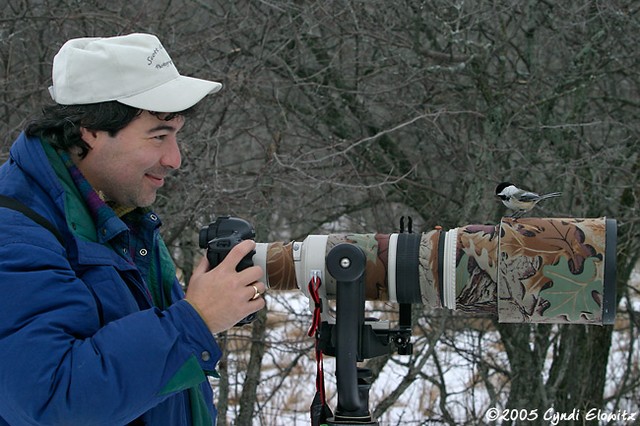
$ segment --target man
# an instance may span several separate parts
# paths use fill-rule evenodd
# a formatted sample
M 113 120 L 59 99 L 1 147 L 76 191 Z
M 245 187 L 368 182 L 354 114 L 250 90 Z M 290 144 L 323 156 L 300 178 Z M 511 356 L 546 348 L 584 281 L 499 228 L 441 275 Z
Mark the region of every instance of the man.
M 151 34 L 133 34 L 119 37 L 69 40 L 54 58 L 51 94 L 55 104 L 45 108 L 42 117 L 30 123 L 11 147 L 9 160 L 0 168 L 0 194 L 21 202 L 55 226 L 52 232 L 22 212 L 0 206 L 0 382 L 0 425 L 212 425 L 216 414 L 207 375 L 212 373 L 221 354 L 212 333 L 223 331 L 264 306 L 261 268 L 255 266 L 236 273 L 236 264 L 256 246 L 249 240 L 237 245 L 219 266 L 210 271 L 205 257 L 195 269 L 185 297 L 176 278 L 174 266 L 158 231 L 160 219 L 149 209 L 169 172 L 179 167 L 181 160 L 177 137 L 192 106 L 221 87 L 220 83 L 181 76 L 158 39 Z

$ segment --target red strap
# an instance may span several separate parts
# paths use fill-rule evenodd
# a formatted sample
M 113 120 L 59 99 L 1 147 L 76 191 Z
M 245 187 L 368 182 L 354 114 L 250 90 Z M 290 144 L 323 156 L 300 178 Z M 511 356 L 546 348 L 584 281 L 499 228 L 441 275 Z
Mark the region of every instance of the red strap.
M 321 300 L 319 294 L 319 289 L 321 285 L 321 279 L 315 274 L 311 279 L 308 285 L 309 294 L 315 305 L 313 312 L 312 324 L 311 325 L 308 332 L 308 336 L 313 336 L 316 334 L 321 322 L 322 305 Z
M 309 294 L 315 305 L 313 313 L 312 323 L 307 334 L 310 336 L 315 336 L 315 351 L 317 368 L 316 389 L 320 396 L 321 402 L 324 406 L 325 402 L 324 377 L 323 370 L 323 355 L 320 347 L 319 332 L 318 332 L 321 323 L 322 303 L 319 290 L 322 284 L 320 278 L 315 274 L 311 279 L 308 285 Z

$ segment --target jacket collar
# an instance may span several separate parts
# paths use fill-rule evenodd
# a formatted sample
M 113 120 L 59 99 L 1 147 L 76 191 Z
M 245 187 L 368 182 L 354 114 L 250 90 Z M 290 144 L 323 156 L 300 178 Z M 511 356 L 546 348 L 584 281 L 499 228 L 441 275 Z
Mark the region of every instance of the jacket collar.
M 56 174 L 52 167 L 49 167 L 49 163 L 45 152 L 41 147 L 39 138 L 33 138 L 27 137 L 23 131 L 10 149 L 10 159 L 16 163 L 22 171 L 31 177 L 53 199 L 59 209 L 63 210 L 64 206 L 63 201 L 64 189 L 57 178 Z
M 10 157 L 19 167 L 50 195 L 57 209 L 66 219 L 68 227 L 75 236 L 85 241 L 98 242 L 104 244 L 119 234 L 128 230 L 128 226 L 114 214 L 103 214 L 101 218 L 94 218 L 83 196 L 70 174 L 63 160 L 53 147 L 36 137 L 27 137 L 23 131 L 10 149 Z
M 41 143 L 48 160 L 65 191 L 65 212 L 68 224 L 76 235 L 86 240 L 105 244 L 112 239 L 121 234 L 128 231 L 128 228 L 99 197 L 66 153 L 59 153 L 45 141 Z

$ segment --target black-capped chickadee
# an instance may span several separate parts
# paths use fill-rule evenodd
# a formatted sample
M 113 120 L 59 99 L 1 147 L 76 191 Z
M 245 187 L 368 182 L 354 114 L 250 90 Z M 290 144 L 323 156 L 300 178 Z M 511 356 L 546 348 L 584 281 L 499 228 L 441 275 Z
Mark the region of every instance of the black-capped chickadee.
M 496 196 L 501 199 L 503 204 L 508 208 L 514 211 L 512 217 L 520 217 L 525 213 L 533 209 L 538 202 L 550 198 L 560 196 L 561 192 L 555 192 L 541 195 L 536 193 L 517 188 L 516 186 L 509 182 L 502 182 L 496 187 L 495 192 Z

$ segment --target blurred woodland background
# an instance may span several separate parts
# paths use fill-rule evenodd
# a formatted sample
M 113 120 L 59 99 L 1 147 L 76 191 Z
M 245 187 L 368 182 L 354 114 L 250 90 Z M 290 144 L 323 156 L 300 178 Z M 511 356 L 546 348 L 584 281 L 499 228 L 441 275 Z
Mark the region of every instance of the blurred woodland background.
M 166 185 L 156 208 L 163 216 L 165 238 L 186 280 L 202 251 L 197 247 L 197 231 L 216 215 L 233 214 L 255 223 L 259 242 L 301 240 L 308 234 L 334 232 L 395 232 L 402 214 L 414 217 L 414 230 L 447 229 L 471 223 L 497 223 L 506 210 L 493 196 L 495 184 L 506 179 L 540 192 L 562 191 L 564 197 L 547 202 L 535 215 L 616 218 L 618 222 L 618 317 L 615 327 L 498 324 L 494 318 L 415 309 L 414 354 L 385 356 L 367 361 L 375 376 L 370 407 L 382 425 L 435 424 L 461 425 L 494 424 L 483 417 L 489 407 L 539 409 L 540 420 L 526 424 L 548 424 L 541 416 L 550 409 L 563 413 L 600 407 L 606 412 L 640 412 L 640 283 L 634 268 L 640 254 L 640 2 L 613 0 L 393 0 L 109 0 L 0 0 L 0 160 L 6 160 L 10 145 L 28 118 L 50 101 L 47 90 L 53 56 L 67 38 L 148 32 L 158 35 L 182 74 L 222 81 L 223 91 L 206 99 L 182 132 L 183 167 Z M 218 337 L 227 350 L 213 385 L 220 414 L 219 425 L 306 425 L 315 383 L 313 340 L 306 333 L 312 318 L 305 298 L 298 292 L 273 292 L 267 296 L 268 309 L 253 326 L 234 329 Z M 324 361 L 330 406 L 335 404 L 333 362 Z M 395 305 L 369 305 L 373 315 L 395 319 Z

